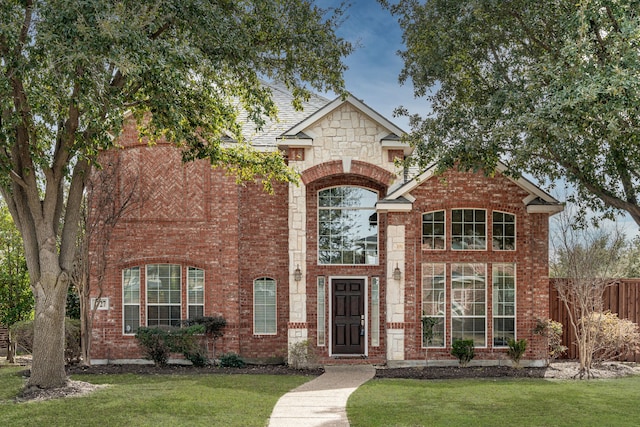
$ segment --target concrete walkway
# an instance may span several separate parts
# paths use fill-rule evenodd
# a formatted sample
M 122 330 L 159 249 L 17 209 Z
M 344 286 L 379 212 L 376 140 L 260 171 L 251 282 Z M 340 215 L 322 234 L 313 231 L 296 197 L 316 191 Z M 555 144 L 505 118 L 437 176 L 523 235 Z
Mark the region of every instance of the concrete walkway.
M 346 405 L 348 397 L 362 384 L 375 376 L 375 368 L 370 365 L 343 365 L 341 366 L 325 366 L 325 373 L 311 381 L 287 393 L 280 398 L 273 410 L 268 427 L 348 427 L 349 423 L 346 414 Z

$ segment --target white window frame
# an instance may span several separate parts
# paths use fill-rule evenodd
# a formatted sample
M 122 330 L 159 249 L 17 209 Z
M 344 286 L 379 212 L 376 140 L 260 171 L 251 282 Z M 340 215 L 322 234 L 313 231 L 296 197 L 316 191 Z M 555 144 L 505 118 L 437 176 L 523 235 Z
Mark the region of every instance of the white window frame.
M 145 276 L 146 312 L 146 323 L 149 327 L 149 307 L 169 307 L 170 312 L 172 307 L 179 307 L 179 312 L 180 314 L 177 320 L 179 321 L 183 320 L 182 315 L 182 264 L 177 264 L 159 263 L 157 264 L 147 264 L 145 267 Z M 178 277 L 180 281 L 179 286 L 179 292 L 178 303 L 172 301 L 171 296 L 171 292 L 176 292 L 170 288 L 164 292 L 169 292 L 169 302 L 150 302 L 153 298 L 150 297 L 151 288 L 149 284 L 151 280 L 160 281 L 159 277 L 153 279 L 149 273 L 151 267 L 158 266 L 159 269 L 162 266 L 169 266 L 170 270 L 176 266 L 178 269 Z M 158 326 L 172 326 L 162 324 L 156 325 L 154 323 L 153 327 Z M 173 318 L 169 317 L 170 323 Z M 179 325 L 172 325 L 177 326 Z
M 452 263 L 450 267 L 451 273 L 451 340 L 454 341 L 454 328 L 456 319 L 483 319 L 484 327 L 484 342 L 480 345 L 474 343 L 475 348 L 486 348 L 488 336 L 487 325 L 487 263 L 478 263 L 468 262 L 466 263 Z M 472 301 L 466 301 L 468 294 L 475 295 L 476 290 L 475 285 L 477 281 L 484 282 L 483 305 L 484 303 L 484 314 L 480 315 L 476 313 L 466 314 L 463 311 L 466 305 L 471 304 L 474 310 L 478 302 Z M 467 275 L 457 276 L 456 280 L 462 283 L 468 280 L 473 280 L 474 287 L 469 289 L 465 288 L 459 289 L 454 287 L 454 272 L 467 270 L 466 265 L 472 270 L 478 270 L 481 266 L 483 273 L 478 281 L 478 276 Z M 458 300 L 456 297 L 457 290 L 461 290 L 462 299 Z M 462 315 L 455 314 L 460 311 Z
M 317 198 L 316 209 L 317 207 L 317 228 L 316 232 L 317 242 L 317 264 L 325 266 L 330 265 L 369 265 L 367 266 L 379 265 L 380 257 L 380 227 L 379 220 L 377 221 L 375 262 L 367 263 L 368 257 L 365 243 L 364 263 L 327 263 L 321 262 L 320 255 L 323 249 L 321 249 L 320 220 L 320 215 L 321 211 L 341 210 L 368 210 L 377 216 L 378 213 L 375 207 L 364 207 L 360 206 L 356 207 L 326 207 L 320 206 L 320 193 L 337 188 L 355 188 L 367 191 L 375 194 L 378 201 L 380 197 L 380 193 L 376 190 L 362 186 L 352 185 L 342 185 L 338 186 L 328 187 L 318 190 L 316 194 Z M 350 251 L 341 250 L 342 253 Z M 344 260 L 344 256 L 340 258 Z
M 135 335 L 137 331 L 136 327 L 132 327 L 130 331 L 126 331 L 127 324 L 126 313 L 126 307 L 137 307 L 138 318 L 137 319 L 138 329 L 141 323 L 140 308 L 141 284 L 140 270 L 141 270 L 139 266 L 134 266 L 122 270 L 122 300 L 123 304 L 122 317 L 122 329 L 123 335 Z M 127 302 L 127 293 L 125 289 L 125 276 L 127 271 L 132 271 L 137 269 L 138 292 L 137 299 L 136 303 L 131 302 Z
M 506 342 L 502 345 L 496 345 L 495 340 L 496 336 L 495 319 L 513 319 L 513 340 L 517 339 L 517 271 L 515 263 L 498 263 L 492 265 L 492 314 L 493 318 L 492 327 L 492 347 L 501 348 L 509 347 Z M 499 314 L 498 304 L 500 301 L 498 294 L 501 290 L 497 282 L 500 277 L 498 275 L 500 271 L 504 271 L 505 268 L 511 268 L 513 271 L 513 300 L 511 303 L 513 307 L 513 314 L 511 315 Z M 503 304 L 506 306 L 508 302 Z
M 421 228 L 422 230 L 422 248 L 426 250 L 446 250 L 447 242 L 447 214 L 446 210 L 442 209 L 423 213 L 422 216 Z M 442 235 L 437 234 L 425 235 L 424 230 L 425 224 L 431 224 L 432 229 L 436 227 L 434 225 L 442 223 L 443 231 Z M 443 217 L 442 221 L 437 220 L 433 219 L 429 221 L 425 221 L 425 216 L 430 214 L 434 216 L 439 213 L 442 213 Z M 435 243 L 438 239 L 442 239 L 442 247 L 436 247 Z M 425 239 L 430 240 L 431 243 L 425 243 Z
M 266 276 L 258 278 L 253 281 L 253 335 L 276 335 L 277 333 L 278 320 L 277 311 L 278 306 L 277 295 L 277 283 L 275 279 Z M 265 303 L 259 304 L 257 297 L 256 287 L 260 282 L 267 284 L 273 285 L 273 303 L 271 304 Z M 257 320 L 258 314 L 257 306 L 261 305 L 265 307 L 264 329 L 258 330 Z M 266 311 L 268 307 L 272 307 L 274 320 L 273 325 L 267 325 L 267 318 L 268 312 Z M 271 329 L 267 326 L 272 326 L 273 331 Z
M 430 344 L 428 348 L 445 348 L 447 340 L 446 335 L 447 283 L 447 263 L 422 263 L 422 279 L 421 314 L 420 319 L 426 317 L 439 318 L 441 322 L 442 338 L 442 344 L 438 345 Z M 433 278 L 442 276 L 443 284 L 442 292 L 437 301 L 430 300 L 426 301 L 425 296 L 427 291 L 431 291 L 434 296 L 436 290 L 434 287 Z M 423 338 L 424 336 L 421 323 L 421 335 L 420 339 L 421 343 L 421 348 L 426 348 Z M 441 269 L 442 275 L 435 273 Z M 430 310 L 425 304 L 429 304 L 432 306 Z M 434 309 L 436 309 L 436 313 L 433 314 Z
M 188 266 L 187 269 L 187 313 L 186 318 L 191 319 L 199 316 L 191 316 L 191 307 L 201 307 L 202 316 L 204 316 L 205 298 L 205 286 L 206 282 L 205 273 L 204 269 Z M 201 280 L 201 290 L 192 292 L 196 292 L 201 293 L 201 302 L 194 302 L 191 297 L 192 291 L 191 286 L 198 283 L 194 283 L 194 279 L 197 281 Z M 201 273 L 201 278 L 199 277 L 193 278 L 191 274 L 192 272 L 196 272 Z
M 515 214 L 508 212 L 496 210 L 492 212 L 492 249 L 495 251 L 515 251 L 517 247 L 517 218 Z M 507 238 L 513 237 L 513 247 L 510 249 L 506 249 L 497 247 L 494 243 L 494 239 L 496 239 L 495 230 L 497 225 L 501 226 L 502 232 L 502 236 L 497 238 L 501 240 L 501 244 L 504 246 L 506 237 Z M 494 216 L 497 213 L 505 215 L 503 216 L 510 215 L 513 219 L 513 236 L 506 236 L 505 231 L 506 225 L 511 224 L 511 223 L 504 221 L 495 223 Z
M 451 238 L 451 249 L 457 251 L 488 251 L 487 235 L 488 213 L 486 209 L 468 208 L 457 208 L 451 210 Z M 474 232 L 479 224 L 482 224 L 484 229 L 484 233 L 481 237 L 474 234 L 468 234 L 466 229 L 470 227 Z M 465 211 L 473 211 L 473 219 L 470 221 L 465 220 Z M 454 212 L 456 212 L 461 210 L 461 222 L 454 221 Z M 484 212 L 484 221 L 481 222 L 476 220 L 477 212 Z M 454 234 L 454 224 L 460 224 L 461 230 L 461 234 Z M 454 240 L 458 238 L 462 241 L 459 243 L 466 245 L 466 247 L 455 247 Z M 484 247 L 475 247 L 476 243 L 484 239 Z

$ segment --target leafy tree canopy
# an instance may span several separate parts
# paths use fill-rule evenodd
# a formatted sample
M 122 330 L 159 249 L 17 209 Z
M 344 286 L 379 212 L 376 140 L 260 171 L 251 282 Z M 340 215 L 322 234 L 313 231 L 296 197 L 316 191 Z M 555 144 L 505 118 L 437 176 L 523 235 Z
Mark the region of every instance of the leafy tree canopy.
M 310 94 L 310 90 L 344 92 L 342 59 L 353 47 L 334 34 L 342 12 L 339 8 L 328 14 L 304 0 L 3 0 L 0 4 L 0 189 L 24 241 L 25 255 L 36 300 L 34 350 L 30 385 L 46 388 L 60 386 L 65 380 L 63 354 L 64 305 L 77 239 L 83 193 L 90 166 L 100 151 L 114 146 L 128 111 L 137 119 L 143 135 L 153 142 L 163 137 L 182 146 L 185 160 L 208 157 L 213 165 L 230 167 L 242 180 L 258 176 L 289 181 L 296 178 L 279 153 L 258 155 L 242 142 L 237 117 L 240 106 L 257 125 L 277 112 L 268 88 L 260 83 L 261 78 L 282 82 L 293 92 L 298 108 Z M 221 136 L 230 136 L 241 143 L 224 145 Z
M 6 206 L 0 197 L 0 324 L 8 327 L 20 321 L 26 320 L 30 317 L 33 310 L 33 297 L 29 285 L 29 280 L 21 237 L 15 226 Z
M 412 81 L 417 96 L 426 96 L 433 106 L 433 114 L 427 117 L 412 116 L 412 142 L 418 146 L 421 161 L 428 163 L 436 161 L 442 170 L 458 163 L 463 168 L 481 168 L 491 174 L 499 160 L 507 164 L 510 175 L 529 173 L 542 181 L 565 179 L 577 189 L 574 199 L 584 208 L 594 209 L 610 216 L 620 210 L 627 211 L 640 225 L 640 207 L 638 203 L 640 160 L 640 2 L 632 0 L 548 1 L 509 0 L 401 0 L 397 2 L 381 0 L 398 19 L 403 31 L 406 50 L 399 52 L 404 61 L 400 82 Z

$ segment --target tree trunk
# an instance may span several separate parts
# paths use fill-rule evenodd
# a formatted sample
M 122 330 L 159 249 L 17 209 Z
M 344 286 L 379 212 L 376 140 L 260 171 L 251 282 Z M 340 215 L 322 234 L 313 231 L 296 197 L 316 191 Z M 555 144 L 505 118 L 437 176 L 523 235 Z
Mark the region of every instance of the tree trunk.
M 7 330 L 7 352 L 6 359 L 9 364 L 14 364 L 15 362 L 16 350 L 17 347 L 15 342 L 12 338 L 10 327 L 8 327 Z
M 68 284 L 68 276 L 63 272 L 59 274 L 48 272 L 43 272 L 41 279 L 35 286 L 35 310 L 33 348 L 33 356 L 31 374 L 27 386 L 47 389 L 65 386 L 67 380 L 64 355 L 65 339 L 64 324 L 66 300 Z
M 91 358 L 90 354 L 91 342 L 91 336 L 93 313 L 93 307 L 91 307 L 89 295 L 84 290 L 79 292 L 81 322 L 80 323 L 80 337 L 82 365 L 88 366 L 91 365 Z

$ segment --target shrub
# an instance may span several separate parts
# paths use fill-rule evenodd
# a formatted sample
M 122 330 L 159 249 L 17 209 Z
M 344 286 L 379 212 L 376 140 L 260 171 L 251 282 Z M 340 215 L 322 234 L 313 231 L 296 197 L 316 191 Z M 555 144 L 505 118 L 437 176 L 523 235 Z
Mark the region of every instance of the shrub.
M 451 354 L 456 357 L 459 361 L 460 366 L 464 367 L 475 357 L 474 350 L 474 343 L 472 339 L 468 339 L 466 340 L 457 340 L 453 342 L 452 347 Z
M 171 337 L 168 331 L 158 328 L 150 328 L 140 327 L 135 336 L 141 346 L 142 346 L 145 358 L 153 361 L 155 365 L 164 366 L 167 364 L 171 350 Z
M 220 356 L 219 363 L 220 367 L 236 367 L 240 368 L 245 366 L 245 363 L 240 356 L 236 354 L 231 352 L 232 353 L 227 353 Z
M 295 343 L 290 346 L 289 356 L 288 363 L 289 361 L 289 366 L 295 369 L 299 369 L 308 367 L 316 362 L 317 358 L 308 340 L 304 340 L 299 342 Z
M 597 363 L 617 359 L 629 352 L 637 350 L 640 346 L 640 335 L 636 324 L 627 319 L 620 319 L 617 314 L 608 311 L 593 313 L 580 321 L 580 326 L 589 331 L 591 336 L 595 337 L 593 361 Z
M 535 328 L 533 332 L 537 335 L 540 335 L 546 338 L 548 343 L 548 357 L 546 362 L 547 366 L 554 360 L 562 355 L 568 348 L 562 344 L 563 327 L 562 323 L 549 319 L 544 320 L 542 319 L 537 319 Z
M 79 361 L 81 356 L 80 333 L 80 320 L 65 318 L 65 361 L 68 363 L 75 363 Z M 28 320 L 15 323 L 11 328 L 12 335 L 18 346 L 28 353 L 33 353 L 33 348 L 34 320 Z
M 194 366 L 206 366 L 209 362 L 206 349 L 201 344 L 198 335 L 204 333 L 205 328 L 201 325 L 197 324 L 192 326 L 171 331 L 170 334 L 171 338 L 169 344 L 171 352 L 177 352 L 182 353 L 187 360 L 191 361 Z
M 34 331 L 33 324 L 33 320 L 27 320 L 25 321 L 21 321 L 16 323 L 11 326 L 11 333 L 18 346 L 28 353 L 33 353 L 33 335 Z
M 78 319 L 65 318 L 65 359 L 67 364 L 78 363 L 81 358 L 81 343 L 80 324 L 80 320 Z
M 508 339 L 508 346 L 509 348 L 507 353 L 513 362 L 515 367 L 520 368 L 520 360 L 525 353 L 527 347 L 527 343 L 526 339 L 515 340 L 513 339 Z

